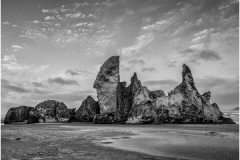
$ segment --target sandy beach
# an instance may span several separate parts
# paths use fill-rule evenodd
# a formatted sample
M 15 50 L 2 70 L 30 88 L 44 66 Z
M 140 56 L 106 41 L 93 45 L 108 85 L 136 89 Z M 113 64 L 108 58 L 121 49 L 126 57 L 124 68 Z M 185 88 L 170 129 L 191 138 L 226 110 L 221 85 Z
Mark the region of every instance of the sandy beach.
M 2 125 L 1 136 L 1 159 L 30 159 L 34 160 L 41 159 L 112 159 L 193 159 L 239 159 L 239 125 L 215 125 L 211 124 L 207 125 L 197 124 L 174 124 L 152 125 L 128 125 L 118 124 L 104 125 L 88 123 L 61 123 L 35 124 L 13 123 L 15 124 Z

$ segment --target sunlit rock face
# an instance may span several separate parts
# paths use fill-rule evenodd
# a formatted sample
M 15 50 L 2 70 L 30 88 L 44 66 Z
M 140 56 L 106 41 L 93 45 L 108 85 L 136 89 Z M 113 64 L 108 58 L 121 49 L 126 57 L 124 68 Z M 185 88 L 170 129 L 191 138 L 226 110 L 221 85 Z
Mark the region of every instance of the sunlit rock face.
M 129 87 L 130 91 L 131 89 L 132 96 L 131 100 L 132 102 L 132 106 L 128 116 L 128 120 L 126 122 L 127 124 L 140 123 L 152 123 L 156 121 L 157 117 L 157 115 L 152 104 L 152 100 L 150 97 L 150 91 L 146 88 L 148 87 L 142 86 L 140 79 L 139 81 L 135 72 L 133 76 L 131 79 L 131 83 Z
M 95 115 L 95 114 L 99 114 L 100 110 L 98 103 L 90 96 L 88 96 L 82 103 L 80 107 L 79 107 L 77 111 L 76 109 L 75 117 L 75 121 L 82 122 L 92 122 Z
M 156 101 L 154 104 L 157 111 L 161 116 L 160 115 L 161 122 L 166 123 L 196 123 L 202 120 L 201 109 L 202 111 L 202 100 L 201 96 L 195 86 L 191 71 L 188 66 L 184 64 L 183 66 L 182 77 L 182 83 L 176 87 L 166 96 L 157 97 Z
M 117 90 L 120 79 L 119 70 L 119 56 L 112 56 L 102 65 L 94 83 L 93 87 L 97 90 L 97 96 L 101 114 L 106 113 L 112 113 L 117 111 Z
M 9 109 L 5 117 L 4 123 L 8 124 L 6 123 L 19 122 L 23 122 L 28 120 L 29 116 L 29 111 L 35 108 L 27 106 L 20 106 L 18 107 L 13 107 Z
M 44 122 L 67 122 L 69 118 L 69 112 L 67 107 L 63 102 L 59 102 L 54 100 L 49 100 L 42 102 L 37 105 L 36 105 L 35 109 L 38 111 L 42 118 L 43 118 Z

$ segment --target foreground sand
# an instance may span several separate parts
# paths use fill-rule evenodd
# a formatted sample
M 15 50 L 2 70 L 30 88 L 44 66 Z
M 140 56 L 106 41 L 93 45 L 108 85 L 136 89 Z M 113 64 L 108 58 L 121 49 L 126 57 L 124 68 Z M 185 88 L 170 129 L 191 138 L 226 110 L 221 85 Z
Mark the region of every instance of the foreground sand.
M 35 160 L 40 159 L 104 159 L 108 160 L 117 159 L 123 160 L 124 159 L 177 159 L 239 159 L 239 125 L 202 125 L 198 124 L 190 125 L 171 124 L 155 125 L 123 125 L 119 124 L 103 125 L 99 125 L 88 123 L 37 124 L 30 124 L 17 123 L 1 126 L 1 159 L 31 159 Z

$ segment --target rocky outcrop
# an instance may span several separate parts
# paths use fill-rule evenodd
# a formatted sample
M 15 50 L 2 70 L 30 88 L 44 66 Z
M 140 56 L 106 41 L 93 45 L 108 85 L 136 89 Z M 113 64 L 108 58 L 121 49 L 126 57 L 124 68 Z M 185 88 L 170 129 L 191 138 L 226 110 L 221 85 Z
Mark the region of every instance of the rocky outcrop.
M 41 116 L 35 108 L 31 109 L 29 112 L 29 116 L 27 122 L 27 124 L 35 123 L 44 122 L 42 117 Z
M 212 104 L 210 102 L 211 93 L 207 92 L 202 95 L 200 95 L 195 85 L 193 77 L 190 68 L 184 63 L 182 73 L 182 82 L 167 95 L 161 90 L 149 91 L 146 86 L 142 86 L 141 81 L 137 77 L 136 72 L 131 79 L 131 84 L 126 88 L 126 82 L 119 82 L 119 56 L 113 56 L 106 61 L 101 68 L 95 81 L 94 86 L 97 90 L 97 95 L 101 111 L 101 113 L 94 116 L 94 123 L 110 123 L 122 121 L 126 121 L 126 123 L 182 123 L 232 123 L 231 120 L 226 119 L 225 120 L 216 103 Z
M 128 116 L 128 118 L 126 122 L 127 124 L 142 123 L 152 123 L 157 119 L 157 115 L 152 104 L 153 100 L 150 97 L 150 91 L 146 88 L 148 87 L 142 86 L 140 79 L 139 81 L 135 72 L 133 76 L 131 79 L 131 83 L 129 87 L 129 88 L 131 95 L 131 100 L 130 98 L 131 104 L 132 106 Z
M 203 120 L 203 116 L 202 109 L 203 107 L 202 102 L 202 98 L 195 86 L 191 71 L 188 66 L 184 64 L 183 66 L 182 77 L 182 83 L 176 87 L 167 95 L 169 96 L 161 95 L 155 100 L 154 105 L 156 111 L 159 116 L 160 121 L 158 122 L 169 123 L 197 123 Z
M 82 122 L 92 122 L 95 115 L 96 114 L 100 114 L 100 109 L 98 103 L 99 102 L 97 102 L 90 96 L 88 96 L 82 103 L 78 110 L 76 111 L 75 116 L 75 121 Z
M 43 118 L 44 122 L 67 122 L 69 118 L 69 112 L 67 107 L 63 102 L 59 102 L 54 100 L 49 100 L 42 102 L 37 105 L 36 105 L 35 109 L 38 111 L 42 118 Z
M 62 102 L 58 102 L 56 108 L 56 117 L 59 123 L 60 122 L 68 122 L 70 116 L 69 111 L 66 105 Z
M 35 108 L 27 106 L 20 106 L 18 107 L 13 107 L 9 109 L 5 117 L 4 123 L 7 124 L 7 123 L 18 122 L 23 122 L 28 120 L 29 116 L 29 111 Z
M 101 114 L 106 113 L 113 113 L 117 111 L 117 88 L 120 80 L 119 69 L 119 56 L 112 56 L 102 65 L 94 83 L 93 87 L 97 90 L 97 96 Z
M 93 120 L 94 124 L 110 124 L 116 121 L 117 120 L 116 117 L 116 113 L 105 113 L 101 114 L 95 114 L 94 118 Z
M 69 113 L 69 117 L 68 122 L 70 123 L 71 122 L 75 122 L 76 121 L 75 116 L 75 112 L 76 108 L 72 108 L 74 109 L 68 109 Z
M 159 90 L 155 90 L 157 91 L 150 91 L 150 98 L 152 99 L 156 99 L 161 97 L 166 96 L 164 92 L 165 91 Z

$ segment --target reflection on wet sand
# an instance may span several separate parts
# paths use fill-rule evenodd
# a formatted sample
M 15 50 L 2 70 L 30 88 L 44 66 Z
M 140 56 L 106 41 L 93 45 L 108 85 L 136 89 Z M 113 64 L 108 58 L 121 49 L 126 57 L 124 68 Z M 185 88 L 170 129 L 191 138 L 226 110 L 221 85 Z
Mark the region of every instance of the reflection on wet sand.
M 238 133 L 221 133 L 210 131 L 211 132 L 203 131 L 195 131 L 187 130 L 179 132 L 168 130 L 164 130 L 156 132 L 147 131 L 149 132 L 140 131 L 138 135 L 129 137 L 127 137 L 131 139 L 125 139 L 125 137 L 110 137 L 104 139 L 100 141 L 99 145 L 102 145 L 119 149 L 132 151 L 139 152 L 151 155 L 158 156 L 177 158 L 196 159 L 217 159 L 215 160 L 224 159 L 238 159 L 239 155 L 238 138 Z

